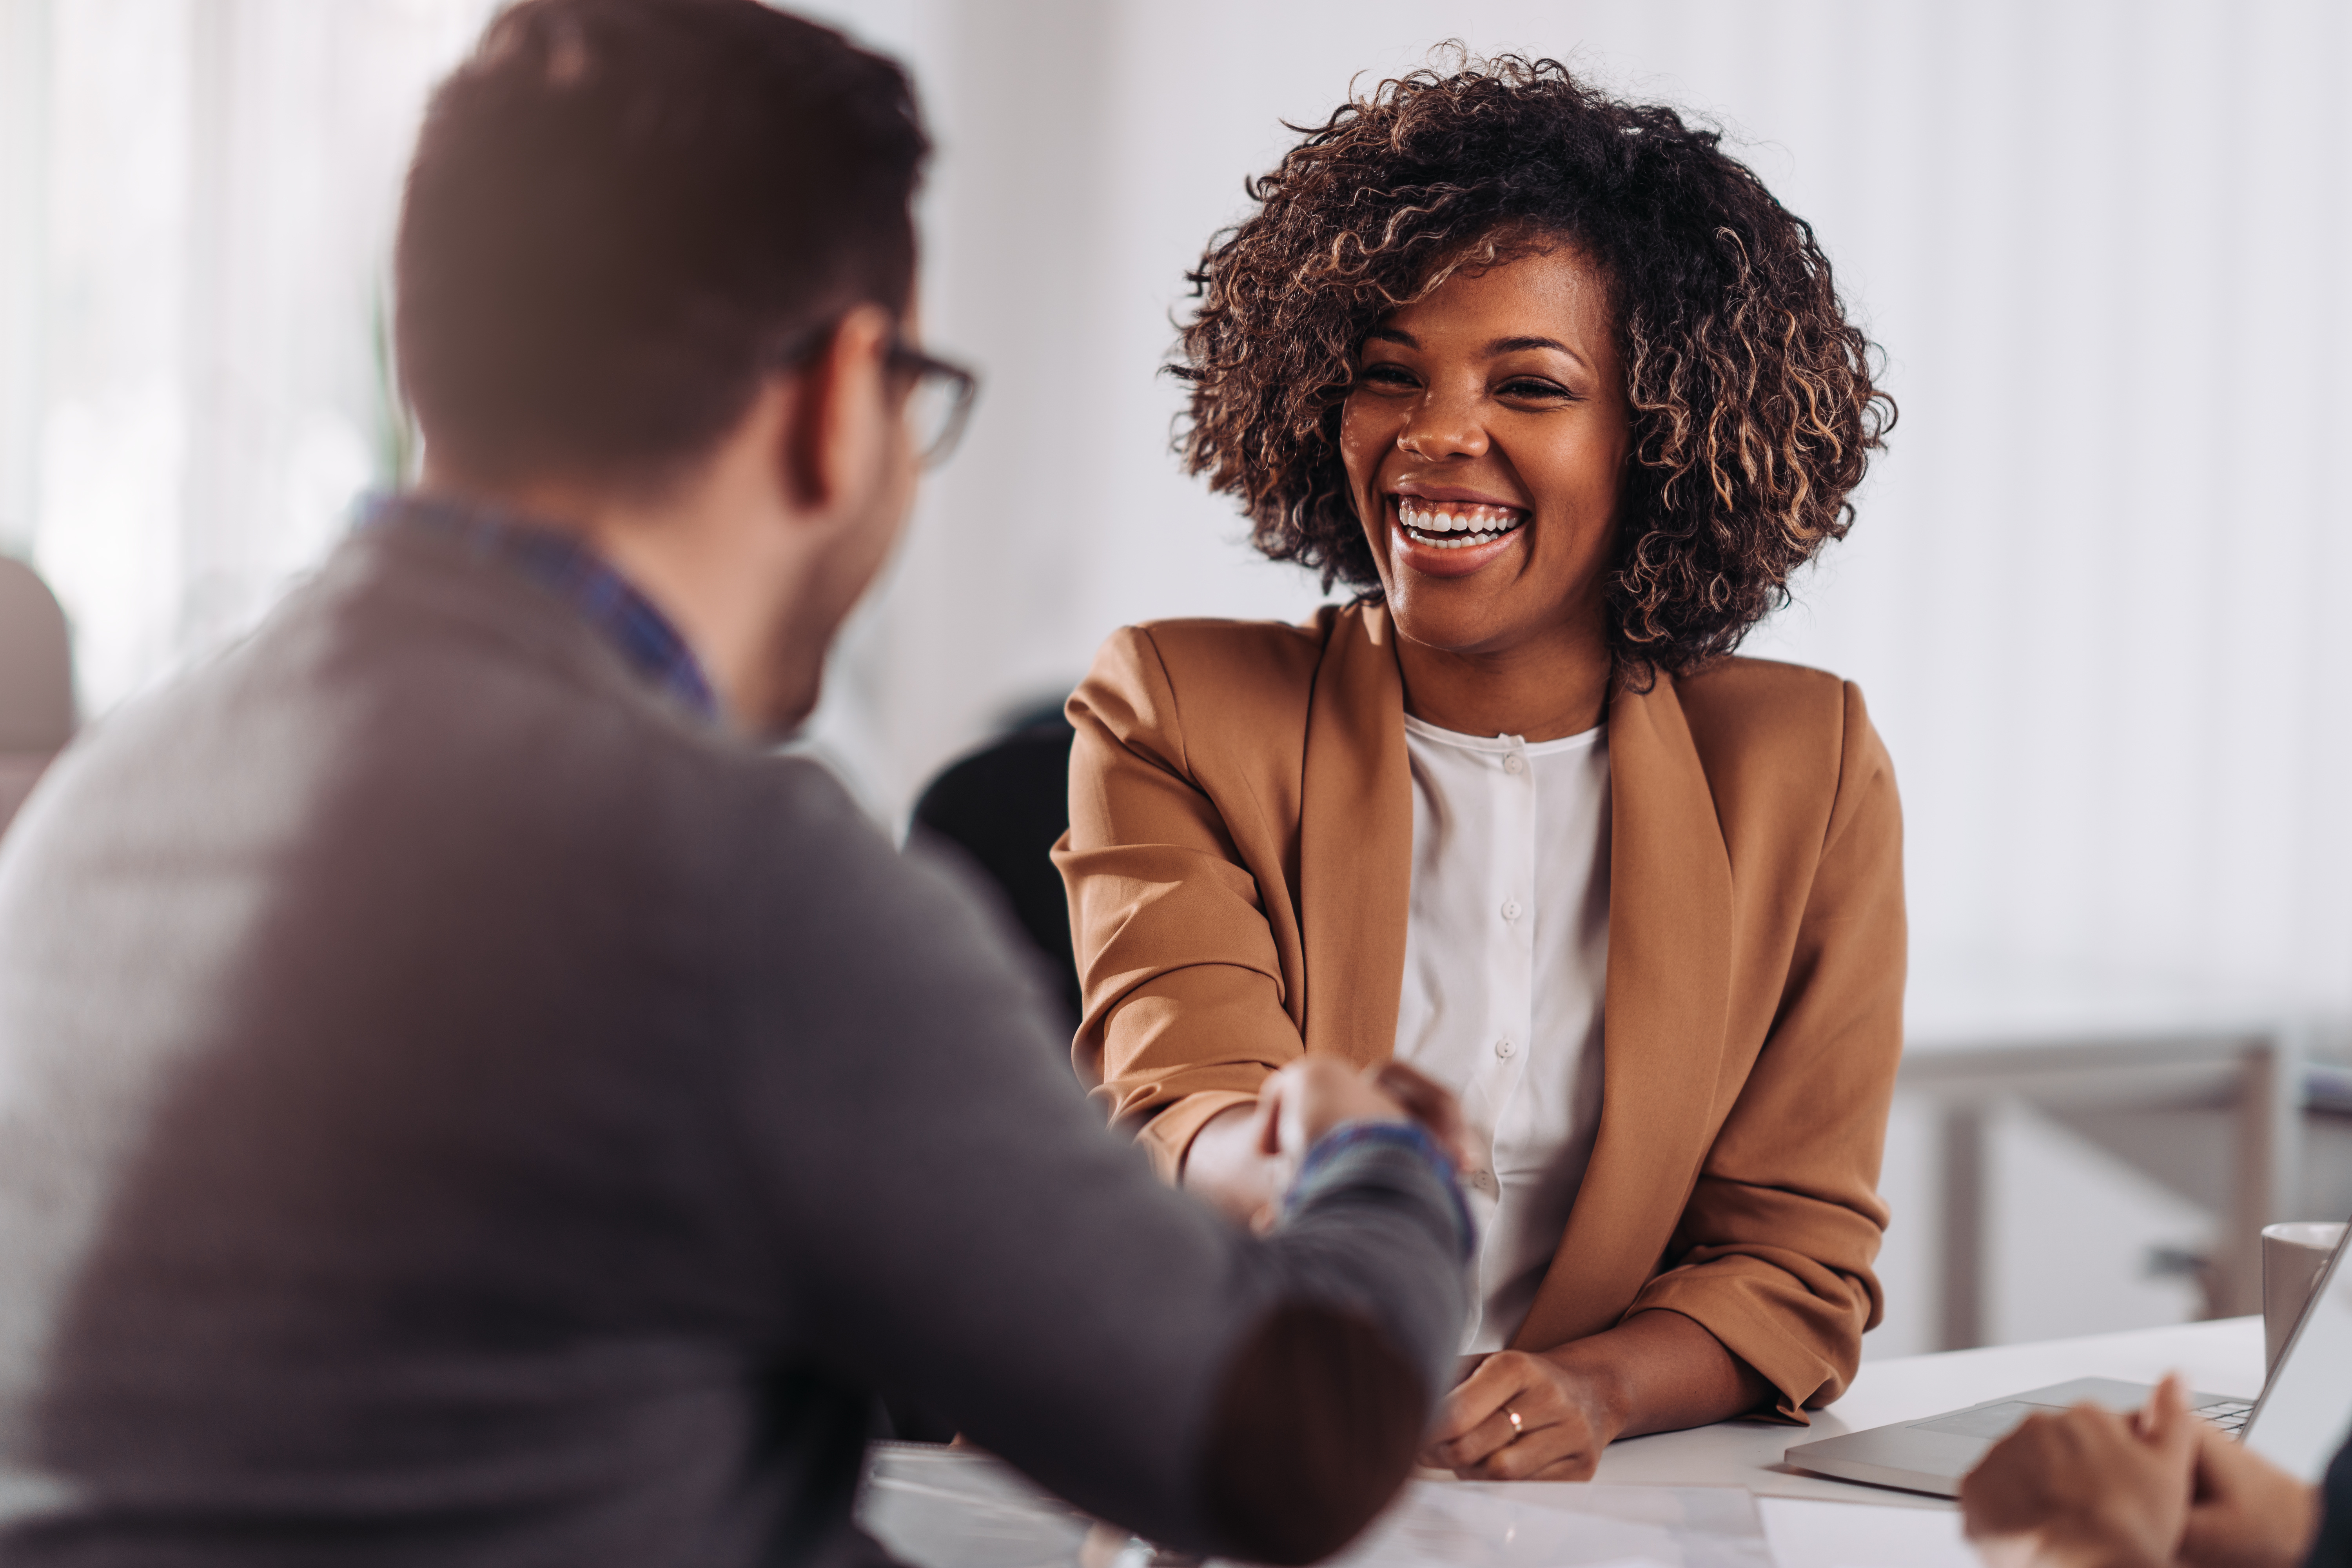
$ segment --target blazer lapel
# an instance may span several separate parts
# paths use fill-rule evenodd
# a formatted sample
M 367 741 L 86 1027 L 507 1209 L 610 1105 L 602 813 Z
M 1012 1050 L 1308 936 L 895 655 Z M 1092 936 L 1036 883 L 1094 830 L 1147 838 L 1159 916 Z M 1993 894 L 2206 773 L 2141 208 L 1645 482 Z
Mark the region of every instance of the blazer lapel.
M 1362 1066 L 1386 1059 L 1392 1051 L 1399 1009 L 1409 907 L 1412 822 L 1410 770 L 1402 721 L 1403 697 L 1390 621 L 1379 606 L 1350 606 L 1338 613 L 1313 686 L 1304 755 L 1299 860 L 1299 909 L 1306 987 L 1302 1030 L 1307 1051 L 1337 1055 Z
M 1733 890 L 1729 860 L 1709 786 L 1670 677 L 1661 673 L 1647 694 L 1619 690 L 1611 703 L 1609 734 L 1612 799 L 1610 919 L 1604 1010 L 1604 1106 L 1592 1155 L 1559 1249 L 1514 1346 L 1544 1349 L 1611 1328 L 1659 1264 L 1656 1237 L 1672 1234 L 1705 1156 L 1717 1115 L 1693 1115 L 1690 1099 L 1714 1095 L 1729 1000 Z

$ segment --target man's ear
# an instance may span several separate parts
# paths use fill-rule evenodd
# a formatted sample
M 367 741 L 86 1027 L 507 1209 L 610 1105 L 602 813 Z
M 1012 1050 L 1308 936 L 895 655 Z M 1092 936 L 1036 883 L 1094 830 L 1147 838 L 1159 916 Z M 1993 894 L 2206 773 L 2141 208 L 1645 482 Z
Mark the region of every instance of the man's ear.
M 887 359 L 896 325 L 891 315 L 880 307 L 870 303 L 855 306 L 844 315 L 824 346 L 805 363 L 785 430 L 782 455 L 787 492 L 797 505 L 813 511 L 832 511 L 856 500 L 857 491 L 873 484 L 890 436 L 891 406 L 886 394 Z

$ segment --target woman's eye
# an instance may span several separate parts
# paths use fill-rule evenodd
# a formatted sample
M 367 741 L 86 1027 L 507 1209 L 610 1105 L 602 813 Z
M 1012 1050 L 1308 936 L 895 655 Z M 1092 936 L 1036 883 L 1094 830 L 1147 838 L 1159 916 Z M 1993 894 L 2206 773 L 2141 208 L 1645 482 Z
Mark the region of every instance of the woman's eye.
M 1417 384 L 1411 373 L 1395 364 L 1376 364 L 1364 367 L 1358 374 L 1358 384 L 1389 389 L 1412 387 Z
M 1516 377 L 1497 387 L 1497 395 L 1519 401 L 1543 401 L 1560 402 L 1571 400 L 1574 395 L 1569 389 L 1556 383 L 1534 377 Z

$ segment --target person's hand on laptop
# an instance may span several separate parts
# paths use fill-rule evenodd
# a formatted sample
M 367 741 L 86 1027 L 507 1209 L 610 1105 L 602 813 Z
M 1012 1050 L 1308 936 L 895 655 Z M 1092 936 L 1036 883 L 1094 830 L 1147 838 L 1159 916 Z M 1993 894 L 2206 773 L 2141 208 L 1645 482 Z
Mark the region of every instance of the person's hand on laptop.
M 2194 1422 L 2198 1442 L 2191 1500 L 2178 1560 L 2190 1568 L 2291 1568 L 2304 1562 L 2319 1528 L 2322 1507 L 2320 1491 L 2252 1452 L 2221 1430 L 2203 1422 Z
M 2160 1568 L 2182 1560 L 2211 1566 L 2294 1562 L 2289 1557 L 2188 1556 L 2189 1549 L 2226 1532 L 2230 1516 L 2217 1512 L 2192 1532 L 2193 1502 L 2201 1501 L 2209 1469 L 2215 1477 L 2210 1508 L 2242 1507 L 2261 1495 L 2242 1467 L 2263 1462 L 2240 1453 L 2220 1431 L 2189 1413 L 2179 1378 L 2167 1376 L 2143 1409 L 2125 1417 L 2087 1403 L 2062 1413 L 2036 1414 L 2002 1439 L 1962 1481 L 1961 1499 L 1968 1536 L 1994 1568 Z M 2216 1446 L 2232 1450 L 2217 1466 L 2208 1456 Z

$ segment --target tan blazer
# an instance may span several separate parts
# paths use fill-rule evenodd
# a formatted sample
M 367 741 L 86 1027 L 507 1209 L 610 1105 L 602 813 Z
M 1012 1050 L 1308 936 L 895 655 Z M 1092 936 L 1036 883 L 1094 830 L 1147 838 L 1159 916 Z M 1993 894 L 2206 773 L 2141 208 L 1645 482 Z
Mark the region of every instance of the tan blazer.
M 1736 658 L 1643 693 L 1619 689 L 1608 707 L 1612 813 L 1603 1108 L 1594 1152 L 1555 1258 L 1514 1346 L 1540 1351 L 1595 1333 L 1643 1309 L 1671 1308 L 1700 1322 L 1776 1387 L 1784 1415 L 1837 1397 L 1856 1368 L 1861 1333 L 1882 1316 L 1873 1265 L 1887 1215 L 1874 1192 L 1900 1040 L 1906 947 L 1898 805 L 1891 764 L 1853 687 L 1810 668 Z M 1067 884 L 1087 1011 L 1073 1049 L 1079 1073 L 1171 1176 L 1200 1127 L 1304 1049 L 1369 1065 L 1393 1049 L 1406 936 L 1412 815 L 1402 688 L 1390 620 L 1379 606 L 1327 607 L 1309 624 L 1167 621 L 1114 634 L 1072 700 L 1071 828 L 1055 855 Z

